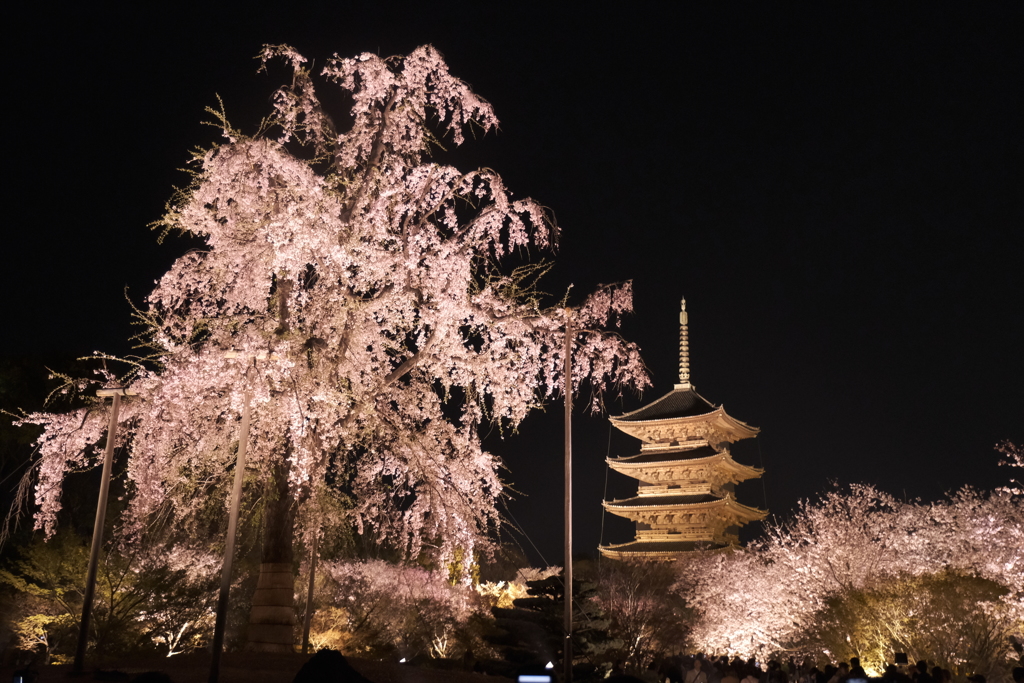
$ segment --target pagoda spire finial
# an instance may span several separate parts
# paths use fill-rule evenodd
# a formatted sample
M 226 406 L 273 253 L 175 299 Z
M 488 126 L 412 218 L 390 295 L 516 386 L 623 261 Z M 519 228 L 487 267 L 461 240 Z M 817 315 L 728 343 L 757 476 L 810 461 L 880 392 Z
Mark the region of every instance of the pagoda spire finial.
M 682 298 L 681 303 L 680 317 L 679 348 L 679 383 L 676 388 L 687 389 L 691 388 L 690 377 L 688 339 L 688 315 L 686 311 L 686 305 L 685 298 Z

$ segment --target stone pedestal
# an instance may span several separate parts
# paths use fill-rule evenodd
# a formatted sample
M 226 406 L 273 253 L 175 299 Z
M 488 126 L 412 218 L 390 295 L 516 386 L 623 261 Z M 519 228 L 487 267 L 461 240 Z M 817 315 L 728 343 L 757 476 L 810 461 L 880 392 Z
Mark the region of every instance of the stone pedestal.
M 253 596 L 248 631 L 248 645 L 250 650 L 261 652 L 294 652 L 294 626 L 296 622 L 294 603 L 294 577 L 291 563 L 262 563 L 260 567 L 260 573 L 256 590 Z

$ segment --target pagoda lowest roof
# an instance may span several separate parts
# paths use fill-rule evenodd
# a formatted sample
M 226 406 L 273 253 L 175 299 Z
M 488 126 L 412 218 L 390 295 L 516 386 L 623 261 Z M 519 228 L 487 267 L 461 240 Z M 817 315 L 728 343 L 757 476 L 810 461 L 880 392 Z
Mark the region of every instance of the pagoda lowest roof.
M 635 554 L 645 556 L 673 556 L 698 550 L 713 550 L 729 546 L 710 541 L 639 541 L 635 540 L 627 543 L 600 546 L 599 550 L 606 554 L 617 554 L 630 555 Z

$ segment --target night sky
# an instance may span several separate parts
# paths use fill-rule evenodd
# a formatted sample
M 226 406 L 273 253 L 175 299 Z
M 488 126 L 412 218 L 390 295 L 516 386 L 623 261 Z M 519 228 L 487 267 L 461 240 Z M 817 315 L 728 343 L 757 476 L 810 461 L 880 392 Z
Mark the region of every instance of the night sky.
M 692 382 L 706 398 L 763 431 L 756 440 L 733 447 L 738 460 L 767 469 L 763 481 L 743 484 L 739 499 L 782 516 L 832 483 L 870 482 L 900 497 L 934 499 L 965 484 L 991 489 L 1008 478 L 992 447 L 1004 438 L 1024 443 L 1024 275 L 1022 271 L 1022 6 L 1018 4 L 859 4 L 843 9 L 760 3 L 602 11 L 593 3 L 577 9 L 482 9 L 475 5 L 352 3 L 292 3 L 292 9 L 259 10 L 254 3 L 196 12 L 167 3 L 165 12 L 105 11 L 93 3 L 58 12 L 40 3 L 18 28 L 6 62 L 6 144 L 8 155 L 2 278 L 5 308 L 0 354 L 9 357 L 129 352 L 130 310 L 124 290 L 137 302 L 189 243 L 171 238 L 161 246 L 146 225 L 159 217 L 192 147 L 216 141 L 219 131 L 200 124 L 219 93 L 234 124 L 252 131 L 279 79 L 256 72 L 255 56 L 263 43 L 289 43 L 320 64 L 333 53 L 404 54 L 429 41 L 446 56 L 451 70 L 494 104 L 502 129 L 445 158 L 465 169 L 482 164 L 498 170 L 510 188 L 551 208 L 564 232 L 547 292 L 590 292 L 597 284 L 633 279 L 637 306 L 623 333 L 640 344 L 656 386 L 608 405 L 618 415 L 668 392 L 676 378 L 679 297 L 689 302 Z M 561 404 L 526 421 L 519 435 L 487 442 L 507 462 L 506 478 L 517 492 L 508 509 L 527 535 L 513 533 L 536 564 L 561 562 L 562 477 Z M 640 442 L 610 431 L 606 418 L 578 412 L 574 423 L 576 549 L 593 554 L 600 538 L 602 497 L 629 497 L 636 483 L 612 472 L 606 480 L 605 456 L 634 454 Z M 623 543 L 632 537 L 631 523 L 609 517 L 603 541 Z

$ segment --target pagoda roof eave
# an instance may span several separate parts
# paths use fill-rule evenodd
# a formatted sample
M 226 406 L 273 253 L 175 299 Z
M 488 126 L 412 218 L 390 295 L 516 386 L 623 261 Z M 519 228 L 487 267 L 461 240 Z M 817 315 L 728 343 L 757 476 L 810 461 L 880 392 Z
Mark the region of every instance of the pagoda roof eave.
M 627 434 L 646 442 L 658 441 L 658 437 L 650 435 L 651 430 L 663 432 L 667 429 L 685 433 L 685 428 L 704 424 L 704 428 L 696 427 L 698 432 L 710 430 L 722 436 L 724 441 L 737 441 L 754 437 L 759 433 L 760 429 L 747 424 L 725 413 L 724 406 L 719 406 L 708 413 L 691 416 L 666 417 L 641 420 L 625 420 L 618 417 L 608 417 L 613 426 Z
M 632 512 L 652 512 L 685 509 L 691 510 L 724 508 L 736 515 L 738 519 L 744 519 L 749 522 L 762 520 L 768 515 L 767 511 L 754 508 L 739 503 L 730 495 L 723 498 L 713 497 L 715 499 L 691 502 L 663 502 L 648 504 L 641 504 L 642 496 L 620 501 L 603 501 L 603 506 L 607 511 L 620 516 Z M 656 500 L 663 500 L 668 497 L 651 497 Z
M 629 509 L 644 510 L 683 508 L 716 507 L 722 505 L 726 498 L 705 493 L 690 495 L 682 494 L 674 496 L 670 495 L 660 496 L 649 496 L 650 502 L 643 503 L 644 496 L 638 496 L 626 499 L 607 501 L 602 501 L 605 507 L 625 510 Z M 686 501 L 685 498 L 700 498 L 701 500 Z
M 750 518 L 750 521 L 759 521 L 765 519 L 768 514 L 768 510 L 763 510 L 749 506 L 740 503 L 730 496 L 727 499 L 729 508 L 735 511 L 741 511 Z
M 627 458 L 606 458 L 607 465 L 612 469 L 628 476 L 630 471 L 639 471 L 676 466 L 694 466 L 708 463 L 721 462 L 724 467 L 737 472 L 744 476 L 743 480 L 760 477 L 765 473 L 763 469 L 745 465 L 734 460 L 728 452 L 721 452 L 716 455 L 698 458 L 675 460 L 668 459 L 660 460 L 648 460 L 641 462 L 629 462 Z
M 706 445 L 696 447 L 672 446 L 643 451 L 634 455 L 605 458 L 607 462 L 624 463 L 644 462 L 649 463 L 684 461 L 689 462 L 697 462 L 711 459 L 727 453 L 723 450 L 718 450 Z M 685 457 L 689 454 L 693 454 L 693 457 Z
M 634 425 L 639 426 L 649 424 L 665 424 L 677 423 L 682 424 L 706 421 L 709 418 L 721 415 L 726 421 L 742 429 L 752 432 L 751 436 L 758 434 L 760 429 L 730 416 L 724 409 L 724 405 L 720 405 L 713 410 L 699 415 L 649 419 L 643 420 L 625 420 L 620 417 L 612 416 L 608 418 L 615 426 L 621 428 L 621 425 Z
M 640 541 L 635 540 L 625 543 L 599 546 L 598 550 L 605 556 L 614 559 L 650 558 L 655 559 L 674 559 L 682 555 L 695 552 L 712 552 L 732 549 L 736 547 L 732 544 L 706 541 L 694 542 L 672 542 Z M 656 547 L 663 545 L 664 549 Z

